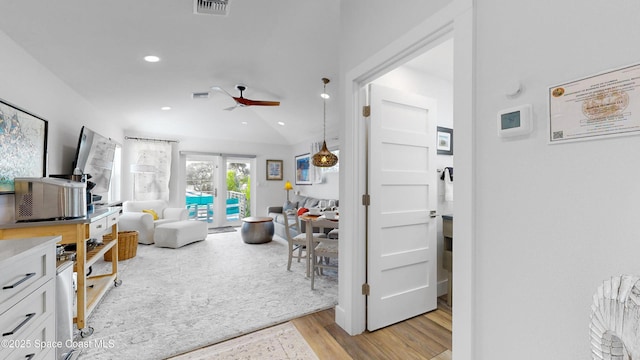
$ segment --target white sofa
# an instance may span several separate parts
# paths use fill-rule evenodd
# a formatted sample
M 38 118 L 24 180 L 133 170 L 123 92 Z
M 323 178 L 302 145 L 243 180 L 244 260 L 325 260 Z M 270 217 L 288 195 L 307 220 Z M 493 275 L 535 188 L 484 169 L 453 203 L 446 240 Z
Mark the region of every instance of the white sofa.
M 189 211 L 185 208 L 171 208 L 165 200 L 145 200 L 143 201 L 125 201 L 123 204 L 123 211 L 118 223 L 119 231 L 138 231 L 138 243 L 145 244 L 154 244 L 154 230 L 157 225 L 178 221 L 187 220 Z M 143 212 L 143 210 L 152 210 L 157 213 L 158 219 L 154 220 L 152 214 Z

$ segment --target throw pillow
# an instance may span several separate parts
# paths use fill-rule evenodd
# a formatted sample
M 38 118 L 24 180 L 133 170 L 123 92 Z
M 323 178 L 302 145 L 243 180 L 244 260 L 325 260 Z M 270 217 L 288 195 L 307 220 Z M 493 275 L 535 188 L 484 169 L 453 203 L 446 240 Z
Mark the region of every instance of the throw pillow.
M 143 213 L 147 213 L 152 215 L 154 221 L 159 219 L 159 217 L 157 213 L 154 210 L 150 209 L 143 209 L 142 211 Z
M 295 210 L 295 205 L 290 201 L 288 201 L 284 203 L 283 207 L 283 211 Z
M 301 207 L 298 211 L 298 216 L 300 216 L 309 211 L 307 208 L 305 208 Z

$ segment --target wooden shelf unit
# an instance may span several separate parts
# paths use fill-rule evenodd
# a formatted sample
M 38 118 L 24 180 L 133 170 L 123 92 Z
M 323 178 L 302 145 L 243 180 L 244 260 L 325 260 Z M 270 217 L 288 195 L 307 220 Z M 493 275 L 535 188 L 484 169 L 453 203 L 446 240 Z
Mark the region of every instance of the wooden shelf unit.
M 87 327 L 87 319 L 99 301 L 106 293 L 110 286 L 117 282 L 118 266 L 118 229 L 117 225 L 120 213 L 120 207 L 100 209 L 84 218 L 68 220 L 0 224 L 0 240 L 27 238 L 46 236 L 61 236 L 62 240 L 57 244 L 76 244 L 76 260 L 73 268 L 77 273 L 77 316 L 73 319 L 79 330 Z M 107 252 L 111 252 L 111 273 L 87 277 L 88 269 Z M 104 241 L 104 244 L 87 252 L 86 241 L 91 238 L 99 238 L 110 233 L 112 240 Z

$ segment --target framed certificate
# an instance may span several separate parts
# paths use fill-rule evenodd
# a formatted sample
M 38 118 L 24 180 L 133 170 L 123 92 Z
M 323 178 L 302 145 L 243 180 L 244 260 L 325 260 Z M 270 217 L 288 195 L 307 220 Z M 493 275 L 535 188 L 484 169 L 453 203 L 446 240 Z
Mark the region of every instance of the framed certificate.
M 549 87 L 548 91 L 549 107 L 549 122 L 548 137 L 550 144 L 607 137 L 640 134 L 640 63 L 594 75 L 574 81 L 559 84 Z

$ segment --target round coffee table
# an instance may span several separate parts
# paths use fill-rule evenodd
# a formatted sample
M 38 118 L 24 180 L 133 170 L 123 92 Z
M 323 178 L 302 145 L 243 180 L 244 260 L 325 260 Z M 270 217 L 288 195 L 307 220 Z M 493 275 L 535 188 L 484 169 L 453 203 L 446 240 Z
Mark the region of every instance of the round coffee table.
M 248 244 L 258 244 L 270 242 L 274 234 L 274 229 L 273 218 L 269 217 L 248 217 L 242 219 L 243 223 L 241 229 L 241 236 L 244 242 Z

